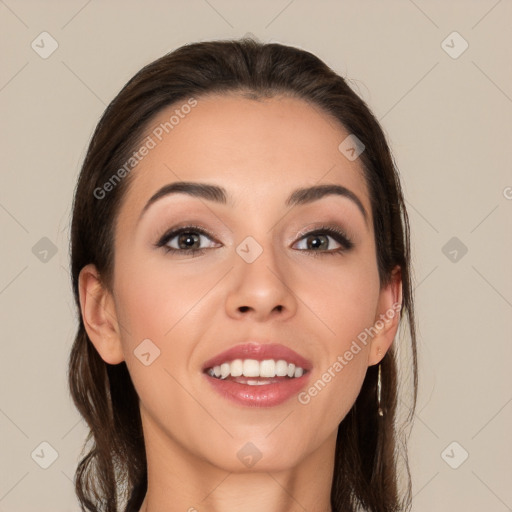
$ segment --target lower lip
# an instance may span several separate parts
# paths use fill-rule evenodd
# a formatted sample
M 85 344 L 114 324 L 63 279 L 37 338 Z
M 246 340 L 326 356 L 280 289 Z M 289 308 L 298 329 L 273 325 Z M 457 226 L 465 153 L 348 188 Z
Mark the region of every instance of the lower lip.
M 303 376 L 263 385 L 255 385 L 241 384 L 233 381 L 215 378 L 208 375 L 204 374 L 207 379 L 215 391 L 225 398 L 234 402 L 240 405 L 252 407 L 270 407 L 280 405 L 299 393 L 309 379 L 310 372 L 306 372 Z

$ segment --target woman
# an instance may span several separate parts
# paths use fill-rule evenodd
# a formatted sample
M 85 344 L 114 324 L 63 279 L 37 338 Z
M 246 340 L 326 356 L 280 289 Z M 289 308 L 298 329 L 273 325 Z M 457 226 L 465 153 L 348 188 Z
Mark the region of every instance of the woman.
M 134 76 L 107 108 L 92 138 L 76 188 L 72 224 L 72 281 L 81 321 L 70 356 L 69 381 L 74 402 L 89 426 L 92 445 L 76 471 L 76 491 L 83 510 L 140 512 L 181 511 L 396 511 L 410 508 L 410 484 L 404 492 L 398 486 L 396 412 L 398 383 L 394 341 L 403 313 L 407 316 L 412 354 L 413 395 L 412 417 L 416 396 L 416 349 L 407 216 L 398 175 L 382 130 L 364 102 L 324 63 L 308 52 L 279 44 L 264 44 L 248 39 L 189 44 L 151 63 Z

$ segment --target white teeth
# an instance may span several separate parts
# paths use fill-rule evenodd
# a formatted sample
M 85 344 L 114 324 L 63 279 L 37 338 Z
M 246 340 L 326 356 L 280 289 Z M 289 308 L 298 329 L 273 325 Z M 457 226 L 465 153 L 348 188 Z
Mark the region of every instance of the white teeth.
M 281 376 L 279 377 L 287 376 L 288 367 L 288 363 L 284 360 L 278 360 L 275 366 L 276 376 Z
M 220 366 L 221 374 L 221 378 L 224 379 L 230 374 L 230 364 L 228 363 L 224 363 Z
M 248 385 L 264 385 L 268 384 L 268 381 L 249 380 L 248 380 L 246 383 Z
M 259 377 L 260 375 L 260 365 L 259 361 L 250 359 L 248 359 L 243 361 L 243 375 L 246 377 Z
M 231 369 L 231 376 L 236 377 L 240 377 L 243 373 L 243 361 L 240 359 L 236 359 L 238 360 L 235 360 L 230 363 Z
M 273 377 L 276 375 L 275 368 L 276 364 L 274 360 L 264 360 L 260 362 L 260 366 L 259 373 L 260 377 Z
M 304 373 L 304 369 L 284 360 L 277 360 L 270 359 L 259 361 L 252 359 L 237 359 L 230 362 L 226 362 L 209 369 L 208 374 L 213 377 L 225 379 L 229 376 L 236 377 L 259 377 L 264 378 L 283 377 L 296 378 L 301 377 Z M 246 381 L 251 385 L 261 385 L 262 381 Z

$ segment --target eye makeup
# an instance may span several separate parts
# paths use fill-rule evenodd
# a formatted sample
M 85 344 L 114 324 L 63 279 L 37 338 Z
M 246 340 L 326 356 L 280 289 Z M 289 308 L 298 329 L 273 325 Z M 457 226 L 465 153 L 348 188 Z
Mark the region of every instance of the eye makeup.
M 217 248 L 215 247 L 172 247 L 168 244 L 177 237 L 180 242 L 192 245 L 206 238 L 217 244 L 221 245 L 210 231 L 197 225 L 189 224 L 171 228 L 162 235 L 154 245 L 156 248 L 163 248 L 166 253 L 188 255 L 192 257 L 204 254 L 207 250 Z M 300 249 L 295 250 L 304 250 L 316 257 L 317 256 L 341 254 L 350 250 L 354 247 L 354 243 L 344 231 L 338 227 L 321 225 L 309 230 L 305 230 L 298 234 L 298 239 L 294 245 L 305 240 L 306 244 L 323 239 L 330 238 L 340 245 L 339 248 L 327 250 L 316 250 L 312 248 Z M 331 244 L 328 242 L 323 241 L 315 247 L 321 248 Z

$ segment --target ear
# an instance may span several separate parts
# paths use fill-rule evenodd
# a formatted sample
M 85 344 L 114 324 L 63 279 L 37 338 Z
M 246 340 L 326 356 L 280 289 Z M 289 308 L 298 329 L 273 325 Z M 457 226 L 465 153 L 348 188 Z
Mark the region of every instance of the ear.
M 380 362 L 391 345 L 396 335 L 400 319 L 400 313 L 402 302 L 402 283 L 401 268 L 397 265 L 393 270 L 391 274 L 390 283 L 380 289 L 378 305 L 372 332 L 376 333 L 373 337 L 369 357 L 369 366 L 377 364 Z
M 79 294 L 82 317 L 87 334 L 100 356 L 105 362 L 113 365 L 118 364 L 125 359 L 122 349 L 119 326 L 114 301 L 112 295 L 102 284 L 96 267 L 91 263 L 81 269 L 79 276 Z

